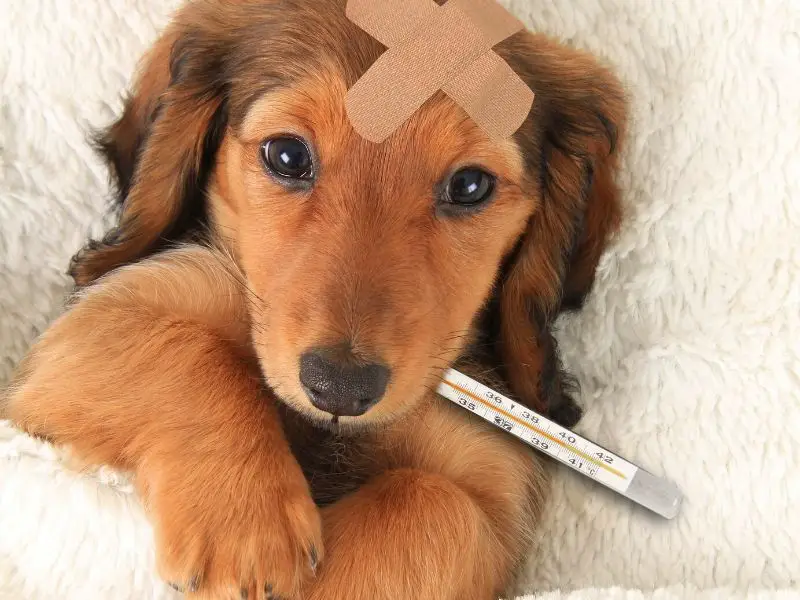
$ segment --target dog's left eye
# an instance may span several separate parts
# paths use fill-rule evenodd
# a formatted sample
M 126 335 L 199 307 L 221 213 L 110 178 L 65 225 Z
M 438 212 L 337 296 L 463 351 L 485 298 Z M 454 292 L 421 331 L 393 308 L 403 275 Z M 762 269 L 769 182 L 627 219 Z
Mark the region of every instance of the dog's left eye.
M 449 180 L 446 190 L 446 201 L 464 207 L 476 206 L 485 202 L 490 198 L 495 186 L 495 178 L 487 172 L 477 168 L 466 168 L 458 171 Z
M 300 138 L 290 137 L 276 137 L 263 142 L 261 149 L 262 159 L 267 169 L 280 178 L 305 181 L 313 179 L 313 161 L 307 145 Z

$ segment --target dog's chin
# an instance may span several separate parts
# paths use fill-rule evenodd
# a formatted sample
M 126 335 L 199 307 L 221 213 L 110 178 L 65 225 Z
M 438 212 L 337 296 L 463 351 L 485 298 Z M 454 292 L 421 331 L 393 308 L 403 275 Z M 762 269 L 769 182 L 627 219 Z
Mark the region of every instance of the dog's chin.
M 396 415 L 370 415 L 369 412 L 358 416 L 336 416 L 318 409 L 310 404 L 299 399 L 295 396 L 289 396 L 276 394 L 277 398 L 284 407 L 316 428 L 343 436 L 363 434 L 368 431 L 374 431 L 390 424 L 396 420 Z
M 336 416 L 315 407 L 304 397 L 281 390 L 269 385 L 265 378 L 265 383 L 273 392 L 274 396 L 286 410 L 317 428 L 343 436 L 362 434 L 368 432 L 374 432 L 383 428 L 388 427 L 409 413 L 421 402 L 412 403 L 404 406 L 399 410 L 370 410 L 360 416 Z

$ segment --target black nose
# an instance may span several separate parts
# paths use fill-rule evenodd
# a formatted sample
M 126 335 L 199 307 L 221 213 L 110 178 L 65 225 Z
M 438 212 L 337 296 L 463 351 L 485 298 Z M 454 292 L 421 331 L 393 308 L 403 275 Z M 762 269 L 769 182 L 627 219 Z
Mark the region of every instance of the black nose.
M 390 374 L 389 368 L 383 365 L 374 363 L 365 364 L 359 363 L 349 354 L 331 350 L 315 350 L 304 353 L 300 358 L 299 379 L 314 406 L 336 416 L 356 416 L 364 413 L 381 399 L 385 392 Z

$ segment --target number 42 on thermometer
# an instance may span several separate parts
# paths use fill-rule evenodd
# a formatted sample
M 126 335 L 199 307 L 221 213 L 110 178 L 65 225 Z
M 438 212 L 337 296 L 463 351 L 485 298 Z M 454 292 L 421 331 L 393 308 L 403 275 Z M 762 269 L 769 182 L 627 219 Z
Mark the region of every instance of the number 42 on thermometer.
M 458 371 L 451 369 L 446 371 L 437 390 L 440 395 L 520 439 L 524 442 L 562 463 L 667 519 L 672 519 L 677 515 L 682 501 L 682 494 L 675 484 L 652 474 L 617 455 L 500 394 Z

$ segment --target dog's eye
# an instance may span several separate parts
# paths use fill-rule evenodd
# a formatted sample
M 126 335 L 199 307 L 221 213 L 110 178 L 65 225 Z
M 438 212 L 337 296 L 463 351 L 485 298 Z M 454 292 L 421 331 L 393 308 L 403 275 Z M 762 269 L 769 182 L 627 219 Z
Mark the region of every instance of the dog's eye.
M 262 159 L 267 169 L 279 177 L 296 180 L 309 180 L 313 178 L 313 161 L 308 147 L 301 139 L 293 137 L 278 137 L 265 141 L 261 146 Z
M 467 207 L 481 204 L 490 198 L 495 186 L 495 180 L 493 176 L 480 169 L 474 168 L 465 168 L 455 173 L 448 183 L 446 190 L 447 201 L 454 204 Z

